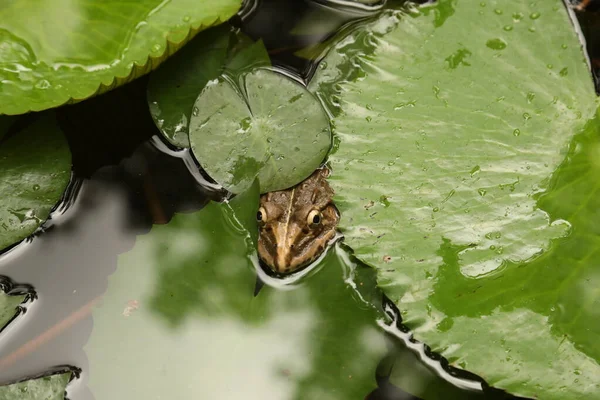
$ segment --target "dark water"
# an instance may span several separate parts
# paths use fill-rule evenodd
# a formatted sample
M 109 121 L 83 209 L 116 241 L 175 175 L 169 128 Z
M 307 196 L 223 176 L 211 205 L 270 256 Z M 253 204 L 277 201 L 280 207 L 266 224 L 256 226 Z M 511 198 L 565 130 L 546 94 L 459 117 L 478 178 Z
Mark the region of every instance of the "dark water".
M 90 311 L 106 291 L 109 276 L 116 271 L 118 256 L 132 249 L 138 235 L 149 232 L 153 224 L 165 224 L 177 213 L 199 210 L 220 194 L 205 190 L 191 175 L 183 159 L 158 151 L 151 138 L 159 134 L 149 114 L 145 97 L 146 77 L 105 95 L 58 110 L 59 121 L 68 138 L 73 155 L 74 180 L 62 211 L 54 213 L 47 232 L 13 249 L 0 257 L 0 274 L 10 278 L 3 281 L 4 287 L 31 293 L 32 300 L 24 304 L 19 327 L 10 326 L 0 334 L 0 383 L 72 369 L 80 376 L 69 385 L 68 393 L 72 400 L 93 399 L 87 387 L 88 360 L 83 349 L 90 337 L 94 325 Z M 297 50 L 326 40 L 340 30 L 371 17 L 372 13 L 352 8 L 336 9 L 319 2 L 303 0 L 262 0 L 252 12 L 242 18 L 234 18 L 232 22 L 253 38 L 263 40 L 275 64 L 308 81 L 315 69 L 316 62 L 294 56 Z M 365 397 L 371 400 L 416 399 L 392 384 L 387 378 L 399 353 L 411 358 L 414 367 L 421 366 L 417 353 L 425 354 L 429 366 L 449 378 L 461 374 L 448 368 L 446 361 L 429 352 L 420 344 L 410 342 L 408 334 L 400 327 L 387 335 L 390 340 L 390 352 L 372 372 L 379 387 Z M 600 42 L 596 33 L 599 19 L 592 13 L 581 16 L 591 60 L 600 56 Z M 515 398 L 486 388 L 485 394 L 476 395 L 466 390 L 458 398 Z M 303 21 L 317 33 L 292 34 L 289 29 Z M 385 309 L 393 317 L 398 317 L 389 303 Z M 29 285 L 13 287 L 12 282 Z M 478 377 L 462 376 L 476 381 Z M 404 343 L 395 336 L 405 337 Z

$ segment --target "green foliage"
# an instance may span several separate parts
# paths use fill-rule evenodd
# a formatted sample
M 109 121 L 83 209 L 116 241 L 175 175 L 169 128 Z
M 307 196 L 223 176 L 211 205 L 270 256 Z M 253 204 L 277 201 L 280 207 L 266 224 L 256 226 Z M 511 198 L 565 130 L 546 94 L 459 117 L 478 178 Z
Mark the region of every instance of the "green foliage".
M 32 121 L 20 131 L 5 136 L 0 139 L 0 192 L 2 196 L 0 200 L 0 250 L 28 237 L 47 219 L 51 210 L 61 198 L 70 179 L 71 167 L 71 155 L 63 133 L 57 126 L 53 111 L 35 116 Z M 2 121 L 9 117 L 0 117 Z
M 87 98 L 106 91 L 130 81 L 152 70 L 201 30 L 224 21 L 233 15 L 239 8 L 242 0 L 174 0 L 165 2 L 160 0 L 142 0 L 134 1 L 108 0 L 100 2 L 93 0 L 43 0 L 32 2 L 9 0 L 0 5 L 0 80 L 2 87 L 0 94 L 0 114 L 20 114 L 29 111 L 38 111 Z
M 198 35 L 178 53 L 171 58 L 152 75 L 148 88 L 148 100 L 153 119 L 167 140 L 178 147 L 189 147 L 188 127 L 192 114 L 194 103 L 208 82 L 218 78 L 224 73 L 236 75 L 250 67 L 270 65 L 269 55 L 261 42 L 254 42 L 242 34 L 233 30 L 229 25 L 223 24 L 218 27 L 207 30 Z
M 478 374 L 493 386 L 523 396 L 548 399 L 585 399 L 599 397 L 600 282 L 596 260 L 599 244 L 600 119 L 588 69 L 562 2 L 439 0 L 435 5 L 386 11 L 380 18 L 358 28 L 348 26 L 307 88 L 271 68 L 266 48 L 226 24 L 202 32 L 152 76 L 147 96 L 153 119 L 171 145 L 190 148 L 210 177 L 238 196 L 229 203 L 212 203 L 194 214 L 178 216 L 139 239 L 134 250 L 123 256 L 102 304 L 94 310 L 95 329 L 86 350 L 90 361 L 90 387 L 96 398 L 129 397 L 221 398 L 233 386 L 233 398 L 274 394 L 287 399 L 361 399 L 375 388 L 374 371 L 388 368 L 392 384 L 429 399 L 464 396 L 448 384 L 440 384 L 413 358 L 386 352 L 382 332 L 374 325 L 382 289 L 399 307 L 404 323 L 423 341 L 455 366 Z M 0 7 L 0 114 L 14 114 L 47 109 L 105 92 L 152 70 L 202 30 L 222 22 L 237 11 L 241 0 L 142 0 L 135 2 L 83 0 L 27 3 L 10 0 Z M 322 163 L 331 145 L 330 121 L 315 94 L 334 116 L 335 138 L 331 180 L 342 217 L 340 228 L 355 255 L 374 269 L 354 265 L 338 247 L 327 255 L 315 271 L 296 285 L 269 283 L 256 295 L 256 210 L 260 193 L 287 188 L 301 181 Z M 28 125 L 7 116 L 0 116 L 0 251 L 35 233 L 60 199 L 70 178 L 70 153 L 52 112 L 32 116 Z M 0 387 L 0 399 L 63 399 L 70 372 Z M 0 327 L 10 322 L 24 297 L 0 293 Z M 298 55 L 315 56 L 334 41 L 298 51 Z
M 550 177 L 561 176 L 564 166 L 557 170 L 569 142 L 594 113 L 597 106 L 590 76 L 577 39 L 561 1 L 531 3 L 516 1 L 497 2 L 442 1 L 434 6 L 408 12 L 391 12 L 344 40 L 328 56 L 310 88 L 334 105 L 337 151 L 330 157 L 333 173 L 331 179 L 342 216 L 341 225 L 347 243 L 361 260 L 377 268 L 377 283 L 399 307 L 405 324 L 414 330 L 415 336 L 442 354 L 454 365 L 479 374 L 491 385 L 524 396 L 548 398 L 589 398 L 600 394 L 597 384 L 599 353 L 593 339 L 600 333 L 600 325 L 595 324 L 597 304 L 595 287 L 593 258 L 565 248 L 564 258 L 582 263 L 549 261 L 546 257 L 560 251 L 559 243 L 595 242 L 597 214 L 575 199 L 593 197 L 593 176 L 580 194 L 570 191 L 571 198 L 560 198 L 561 207 L 572 206 L 591 222 L 579 229 L 572 213 L 555 214 L 548 205 L 554 189 L 549 187 Z M 588 129 L 596 129 L 596 122 L 590 122 Z M 583 236 L 575 238 L 577 228 Z
M 300 182 L 311 174 L 322 163 L 330 148 L 331 138 L 328 118 L 322 106 L 306 88 L 282 74 L 266 69 L 259 69 L 242 75 L 236 80 L 225 77 L 208 85 L 195 102 L 190 125 L 190 139 L 193 152 L 203 168 L 216 181 L 233 193 L 244 192 L 258 177 L 261 193 L 288 188 Z
M 66 386 L 71 378 L 71 373 L 66 373 L 62 374 L 57 374 L 35 379 L 28 380 L 10 385 L 0 386 L 0 399 L 5 400 L 64 400 Z

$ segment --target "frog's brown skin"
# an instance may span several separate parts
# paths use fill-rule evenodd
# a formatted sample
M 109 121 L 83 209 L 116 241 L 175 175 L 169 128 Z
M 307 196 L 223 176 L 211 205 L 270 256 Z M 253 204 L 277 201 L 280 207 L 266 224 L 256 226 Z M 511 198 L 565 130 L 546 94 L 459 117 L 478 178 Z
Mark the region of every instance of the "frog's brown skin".
M 583 11 L 595 0 L 583 0 L 577 5 L 573 7 L 578 11 Z
M 334 192 L 325 179 L 330 175 L 328 169 L 318 169 L 308 178 L 296 186 L 286 190 L 267 193 L 261 196 L 259 209 L 257 216 L 259 223 L 258 253 L 263 262 L 275 272 L 283 274 L 294 272 L 306 266 L 316 259 L 326 248 L 328 244 L 336 235 L 336 227 L 339 220 L 339 214 L 332 200 Z

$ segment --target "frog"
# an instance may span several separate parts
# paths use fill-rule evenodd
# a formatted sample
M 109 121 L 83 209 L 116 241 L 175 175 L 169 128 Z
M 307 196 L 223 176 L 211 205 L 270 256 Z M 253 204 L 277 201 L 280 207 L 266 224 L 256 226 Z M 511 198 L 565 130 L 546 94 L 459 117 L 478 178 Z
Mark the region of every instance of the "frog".
M 577 4 L 572 7 L 577 11 L 586 11 L 592 8 L 596 8 L 592 6 L 597 6 L 598 4 L 597 0 L 582 0 Z
M 288 189 L 269 192 L 261 195 L 259 207 L 256 216 L 259 228 L 258 253 L 260 260 L 275 273 L 284 275 L 299 271 L 314 262 L 327 248 L 337 235 L 336 230 L 340 215 L 333 201 L 334 192 L 327 180 L 331 171 L 325 167 L 318 169 L 302 182 Z

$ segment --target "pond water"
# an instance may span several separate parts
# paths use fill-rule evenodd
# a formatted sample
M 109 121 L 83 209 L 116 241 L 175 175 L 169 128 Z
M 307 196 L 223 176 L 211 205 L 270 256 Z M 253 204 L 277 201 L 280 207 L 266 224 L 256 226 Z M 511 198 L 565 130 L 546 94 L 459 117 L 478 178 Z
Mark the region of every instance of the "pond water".
M 67 387 L 68 399 L 81 400 L 114 398 L 323 399 L 349 399 L 392 400 L 426 398 L 515 398 L 498 391 L 479 392 L 480 378 L 443 369 L 447 363 L 426 352 L 388 318 L 396 312 L 374 288 L 374 271 L 352 259 L 340 244 L 331 249 L 307 278 L 295 285 L 278 285 L 273 281 L 257 290 L 256 271 L 245 245 L 248 239 L 230 217 L 235 204 L 219 204 L 223 194 L 206 188 L 190 172 L 190 159 L 160 142 L 159 133 L 148 112 L 145 94 L 147 77 L 122 88 L 59 111 L 59 122 L 66 133 L 73 153 L 74 178 L 63 206 L 54 215 L 47 231 L 0 256 L 0 273 L 17 283 L 31 285 L 37 297 L 24 305 L 24 312 L 0 335 L 0 382 L 10 382 L 71 369 L 78 375 Z M 319 43 L 350 24 L 369 18 L 368 11 L 332 8 L 322 2 L 263 0 L 248 16 L 232 21 L 251 37 L 263 40 L 275 65 L 307 81 L 315 71 L 316 61 L 294 56 L 296 50 Z M 302 20 L 304 29 L 300 35 L 289 30 Z M 584 33 L 593 32 L 593 23 L 587 23 Z M 240 212 L 251 216 L 255 211 L 249 208 Z M 591 50 L 596 41 L 588 40 Z

